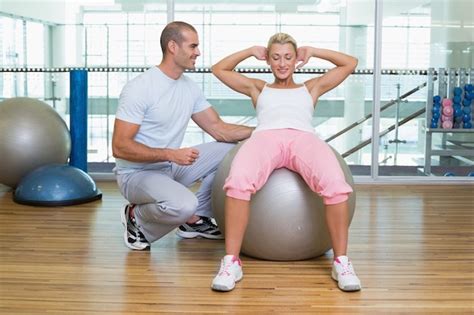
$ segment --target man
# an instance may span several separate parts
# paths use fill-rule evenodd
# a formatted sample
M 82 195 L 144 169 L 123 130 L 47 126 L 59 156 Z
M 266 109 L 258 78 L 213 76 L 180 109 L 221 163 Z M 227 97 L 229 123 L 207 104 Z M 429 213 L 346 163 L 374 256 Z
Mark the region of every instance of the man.
M 207 101 L 197 84 L 183 74 L 186 69 L 194 69 L 196 58 L 200 55 L 198 35 L 194 27 L 184 22 L 172 22 L 165 27 L 161 35 L 160 42 L 163 53 L 163 59 L 159 65 L 151 68 L 126 84 L 121 93 L 115 121 L 112 144 L 113 154 L 116 159 L 115 171 L 119 188 L 124 197 L 130 202 L 121 213 L 122 222 L 125 228 L 124 239 L 126 246 L 135 250 L 148 250 L 151 243 L 159 239 L 178 226 L 177 234 L 184 238 L 203 237 L 213 239 L 222 239 L 221 233 L 211 218 L 211 207 L 210 202 L 211 186 L 218 164 L 233 146 L 231 143 L 248 138 L 253 129 L 249 127 L 225 123 Z M 190 118 L 206 132 L 218 141 L 199 145 L 191 148 L 180 148 Z M 199 190 L 194 194 L 188 188 L 197 181 L 201 181 Z

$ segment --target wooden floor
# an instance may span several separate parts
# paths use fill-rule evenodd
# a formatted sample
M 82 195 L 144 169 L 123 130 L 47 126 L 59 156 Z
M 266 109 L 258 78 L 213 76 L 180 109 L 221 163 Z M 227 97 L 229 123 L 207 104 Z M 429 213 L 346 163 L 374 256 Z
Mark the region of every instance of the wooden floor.
M 230 293 L 212 292 L 209 287 L 224 249 L 223 241 L 195 240 L 181 240 L 173 233 L 153 244 L 151 252 L 132 252 L 123 245 L 119 211 L 125 202 L 112 182 L 98 184 L 104 194 L 103 200 L 76 206 L 60 208 L 39 208 L 19 205 L 14 203 L 9 192 L 0 193 L 0 313 L 5 314 L 76 314 L 205 313 L 220 314 L 254 313 L 363 314 L 474 314 L 474 186 L 357 186 L 357 206 L 350 232 L 350 255 L 363 284 L 363 291 L 343 294 L 330 277 L 331 253 L 309 261 L 289 262 L 269 262 L 243 257 L 245 275 L 243 281 Z

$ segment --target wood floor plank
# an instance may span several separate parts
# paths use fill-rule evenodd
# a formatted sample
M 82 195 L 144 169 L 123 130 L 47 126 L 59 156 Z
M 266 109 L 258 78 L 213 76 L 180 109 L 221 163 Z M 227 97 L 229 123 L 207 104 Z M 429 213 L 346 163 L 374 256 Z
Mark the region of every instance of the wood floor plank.
M 363 185 L 357 186 L 357 208 L 351 225 L 349 253 L 363 284 L 362 292 L 342 293 L 330 277 L 331 252 L 311 260 L 292 262 L 272 262 L 243 257 L 245 277 L 230 294 L 210 291 L 210 283 L 224 250 L 224 241 L 196 240 L 184 240 L 171 233 L 153 245 L 150 252 L 136 252 L 128 250 L 123 244 L 119 211 L 125 202 L 113 182 L 98 182 L 103 194 L 102 200 L 76 206 L 49 208 L 25 206 L 14 203 L 10 192 L 0 192 L 0 313 L 5 314 L 144 314 L 169 313 L 202 314 L 297 313 L 314 314 L 474 314 L 474 186 L 371 186 Z

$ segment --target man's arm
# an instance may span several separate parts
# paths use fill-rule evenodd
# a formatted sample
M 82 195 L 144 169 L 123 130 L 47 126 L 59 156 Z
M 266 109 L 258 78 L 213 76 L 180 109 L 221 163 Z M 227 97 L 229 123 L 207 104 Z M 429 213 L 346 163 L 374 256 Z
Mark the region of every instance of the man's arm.
M 194 114 L 192 116 L 193 121 L 201 128 L 209 134 L 218 141 L 225 142 L 235 142 L 246 139 L 250 136 L 254 128 L 242 125 L 234 124 L 227 123 L 223 121 L 215 110 L 211 106 L 205 110 Z
M 140 125 L 124 121 L 119 119 L 115 119 L 114 129 L 112 141 L 113 157 L 135 162 L 146 162 L 150 163 L 166 161 L 170 161 L 182 165 L 190 165 L 195 161 L 199 154 L 198 150 L 191 148 L 172 149 L 164 148 L 152 148 L 133 140 L 140 127 Z

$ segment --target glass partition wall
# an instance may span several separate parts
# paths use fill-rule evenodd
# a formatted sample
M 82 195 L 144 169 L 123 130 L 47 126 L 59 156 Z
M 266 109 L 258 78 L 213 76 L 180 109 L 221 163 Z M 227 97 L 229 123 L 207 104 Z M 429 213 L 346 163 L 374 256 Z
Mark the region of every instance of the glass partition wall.
M 412 94 L 397 101 L 395 105 L 381 113 L 379 125 L 381 131 L 391 127 L 391 131 L 381 137 L 378 156 L 381 175 L 394 176 L 437 176 L 458 177 L 474 175 L 474 129 L 472 129 L 472 101 L 474 95 L 471 91 L 473 80 L 474 22 L 473 13 L 474 5 L 472 1 L 456 1 L 435 0 L 421 2 L 417 1 L 403 3 L 383 2 L 382 16 L 383 18 L 381 47 L 382 69 L 399 69 L 407 72 L 413 69 L 429 70 L 426 72 L 395 76 L 382 76 L 381 85 L 392 93 L 380 96 L 382 104 L 414 90 Z M 453 98 L 455 89 L 462 89 L 459 97 Z
M 359 60 L 358 69 L 342 84 L 322 97 L 318 103 L 313 121 L 316 132 L 344 156 L 354 175 L 362 181 L 392 181 L 412 179 L 426 181 L 445 181 L 468 180 L 467 173 L 474 171 L 473 134 L 470 128 L 443 130 L 429 128 L 432 117 L 432 98 L 443 89 L 445 79 L 439 79 L 440 74 L 455 68 L 453 78 L 459 78 L 462 68 L 464 84 L 472 83 L 473 41 L 473 16 L 465 13 L 473 6 L 469 1 L 376 1 L 364 1 L 354 0 L 328 1 L 184 1 L 177 0 L 129 6 L 117 1 L 111 8 L 83 6 L 73 23 L 49 23 L 6 14 L 0 15 L 1 55 L 0 98 L 27 96 L 42 99 L 55 107 L 68 124 L 69 78 L 66 67 L 90 67 L 89 78 L 88 160 L 91 165 L 89 172 L 110 172 L 114 162 L 111 152 L 111 136 L 118 97 L 124 84 L 150 66 L 158 64 L 161 58 L 159 36 L 168 19 L 183 20 L 193 24 L 199 32 L 201 55 L 198 59 L 196 71 L 188 73 L 202 88 L 209 100 L 225 120 L 250 125 L 256 125 L 255 113 L 249 99 L 230 90 L 209 73 L 210 66 L 229 53 L 253 45 L 266 45 L 268 38 L 276 32 L 290 33 L 299 44 L 339 50 L 356 56 Z M 294 77 L 300 82 L 324 72 L 330 65 L 322 60 L 312 60 Z M 242 69 L 252 69 L 252 76 L 270 80 L 267 64 L 251 57 L 238 66 Z M 195 145 L 212 139 L 190 122 L 183 146 Z M 380 77 L 378 87 L 373 84 L 377 73 Z M 376 56 L 381 62 L 374 71 Z M 453 6 L 457 7 L 456 11 L 448 11 Z M 381 32 L 378 41 L 376 32 Z

